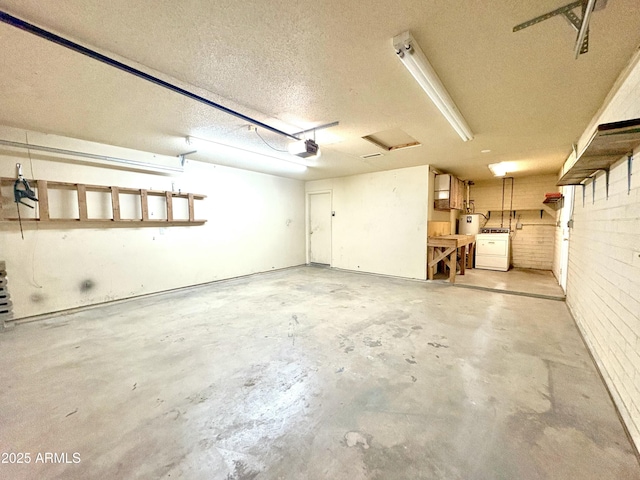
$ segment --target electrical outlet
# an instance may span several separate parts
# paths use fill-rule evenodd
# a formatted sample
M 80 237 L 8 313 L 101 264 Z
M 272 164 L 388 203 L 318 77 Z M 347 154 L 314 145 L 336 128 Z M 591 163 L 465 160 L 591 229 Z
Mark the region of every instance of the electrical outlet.
M 521 223 L 517 223 L 516 225 L 516 229 L 519 230 L 521 230 L 523 228 L 523 224 Z

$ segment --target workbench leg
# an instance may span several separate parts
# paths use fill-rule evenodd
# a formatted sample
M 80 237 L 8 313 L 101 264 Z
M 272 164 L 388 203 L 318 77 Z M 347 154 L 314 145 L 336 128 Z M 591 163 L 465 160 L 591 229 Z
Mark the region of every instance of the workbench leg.
M 434 272 L 434 267 L 429 265 L 432 261 L 434 257 L 434 253 L 435 247 L 428 247 L 427 264 L 427 276 L 428 280 L 433 280 Z
M 450 271 L 449 274 L 449 280 L 451 283 L 455 283 L 455 279 L 457 263 L 457 251 L 455 248 L 454 250 L 449 256 L 449 267 Z
M 473 269 L 473 263 L 475 247 L 475 242 L 469 244 L 469 250 L 467 262 L 467 268 L 472 269 Z
M 466 256 L 466 246 L 464 245 L 459 248 L 461 248 L 461 252 L 460 271 L 460 275 L 464 275 L 465 274 Z

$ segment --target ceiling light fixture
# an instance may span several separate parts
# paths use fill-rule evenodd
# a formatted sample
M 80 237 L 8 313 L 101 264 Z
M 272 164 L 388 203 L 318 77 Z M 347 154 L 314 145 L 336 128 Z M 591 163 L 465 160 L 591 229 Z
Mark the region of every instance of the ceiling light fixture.
M 507 170 L 508 166 L 505 162 L 501 162 L 499 163 L 489 164 L 488 167 L 494 176 L 499 177 L 503 177 L 508 173 Z
M 473 133 L 447 91 L 433 68 L 409 31 L 393 37 L 392 41 L 396 54 L 415 79 L 427 94 L 436 106 L 462 139 L 465 142 L 473 139 Z
M 196 148 L 198 152 L 211 154 L 215 156 L 219 156 L 228 161 L 230 160 L 234 163 L 241 164 L 248 161 L 254 165 L 269 167 L 292 172 L 303 172 L 307 170 L 307 166 L 302 164 L 290 161 L 241 148 L 220 143 L 191 136 L 187 136 L 187 144 Z

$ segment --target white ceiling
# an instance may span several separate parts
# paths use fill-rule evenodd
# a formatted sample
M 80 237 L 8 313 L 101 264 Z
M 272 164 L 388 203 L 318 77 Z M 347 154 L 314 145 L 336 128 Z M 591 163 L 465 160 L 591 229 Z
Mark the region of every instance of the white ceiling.
M 286 174 L 294 178 L 316 179 L 426 164 L 475 181 L 490 177 L 486 164 L 502 161 L 515 161 L 520 175 L 556 173 L 640 43 L 640 3 L 636 0 L 609 0 L 605 9 L 592 14 L 589 52 L 574 61 L 573 49 L 576 33 L 560 16 L 513 34 L 513 26 L 570 2 L 566 0 L 523 1 L 413 0 L 346 2 L 342 0 L 308 1 L 112 0 L 108 2 L 83 0 L 0 0 L 0 9 L 180 86 L 288 133 L 338 120 L 341 125 L 317 133 L 338 142 L 322 146 L 323 155 L 304 173 Z M 0 124 L 174 156 L 190 150 L 183 140 L 188 134 L 279 156 L 250 131 L 247 123 L 6 24 L 0 24 Z M 390 38 L 406 30 L 412 32 L 475 134 L 475 140 L 463 143 L 397 59 Z M 391 129 L 401 129 L 423 145 L 366 160 L 359 155 L 381 151 L 360 137 Z M 264 139 L 278 149 L 286 148 L 286 138 L 261 130 Z M 224 160 L 200 152 L 188 158 L 225 164 Z M 272 171 L 257 164 L 255 170 Z

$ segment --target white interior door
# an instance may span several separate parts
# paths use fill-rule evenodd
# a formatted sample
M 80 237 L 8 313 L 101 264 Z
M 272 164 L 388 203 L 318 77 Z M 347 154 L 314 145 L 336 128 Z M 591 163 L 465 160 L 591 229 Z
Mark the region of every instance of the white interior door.
M 314 263 L 330 265 L 331 261 L 331 192 L 319 193 L 309 194 L 309 259 L 310 263 Z
M 559 282 L 566 294 L 567 284 L 568 263 L 569 257 L 569 246 L 570 228 L 568 227 L 568 223 L 572 216 L 573 212 L 573 207 L 575 187 L 573 186 L 565 186 L 563 189 L 564 198 L 560 218 L 562 233 L 561 258 L 560 259 L 560 277 Z

